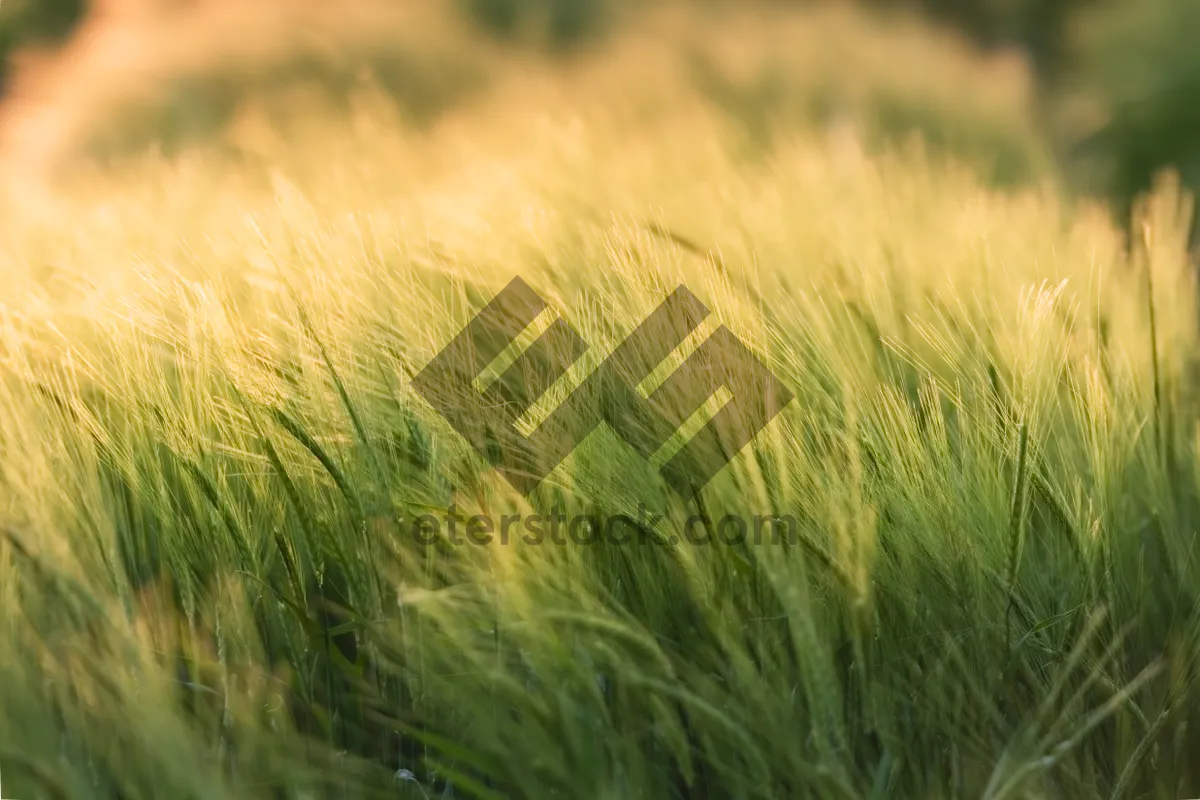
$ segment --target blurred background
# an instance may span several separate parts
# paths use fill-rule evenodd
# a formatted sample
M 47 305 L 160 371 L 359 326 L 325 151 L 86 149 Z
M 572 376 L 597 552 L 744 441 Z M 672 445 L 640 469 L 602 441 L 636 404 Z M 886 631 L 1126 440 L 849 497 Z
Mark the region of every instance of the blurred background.
M 403 123 L 419 129 L 505 85 L 519 86 L 522 69 L 579 73 L 605 63 L 632 40 L 655 54 L 644 66 L 653 70 L 667 57 L 686 71 L 690 89 L 725 112 L 751 150 L 797 127 L 853 132 L 867 147 L 912 142 L 975 166 L 1000 185 L 1052 181 L 1069 191 L 1107 200 L 1118 214 L 1166 168 L 1194 189 L 1200 178 L 1200 0 L 689 0 L 338 0 L 2 0 L 0 9 L 0 156 L 9 167 L 44 176 L 86 162 L 109 162 L 201 146 L 239 155 L 233 132 L 251 115 L 281 127 L 300 105 L 337 117 L 365 85 L 389 98 Z M 637 82 L 636 68 L 613 78 L 596 102 L 620 102 L 620 81 Z

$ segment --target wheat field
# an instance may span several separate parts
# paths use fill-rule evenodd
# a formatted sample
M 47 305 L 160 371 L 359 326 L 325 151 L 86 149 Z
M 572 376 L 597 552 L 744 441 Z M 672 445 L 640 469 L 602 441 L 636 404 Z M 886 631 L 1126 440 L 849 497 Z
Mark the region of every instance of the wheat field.
M 81 155 L 53 182 L 7 181 L 0 212 L 0 787 L 12 798 L 979 798 L 1186 797 L 1200 792 L 1196 760 L 1200 490 L 1197 285 L 1187 249 L 1190 200 L 1167 175 L 1127 222 L 1065 192 L 1022 132 L 1020 75 L 914 28 L 882 33 L 847 11 L 700 27 L 727 76 L 760 68 L 767 32 L 812 43 L 786 92 L 796 107 L 748 125 L 690 79 L 686 33 L 633 35 L 565 66 L 510 58 L 492 69 L 490 88 L 418 126 L 384 93 L 362 85 L 339 112 L 292 113 L 285 124 L 249 104 L 220 140 L 108 163 Z M 610 430 L 596 431 L 527 498 L 508 486 L 412 388 L 412 378 L 498 290 L 519 275 L 581 333 L 589 351 L 542 402 L 544 415 L 676 287 L 683 284 L 781 378 L 796 398 L 699 493 L 682 497 Z M 438 509 L 470 514 L 626 514 L 642 506 L 661 518 L 637 543 L 418 543 L 412 519 Z M 919 92 L 929 115 L 951 108 L 964 145 L 949 155 L 916 139 L 875 137 L 869 98 Z M 799 521 L 794 542 L 680 542 L 677 533 L 698 507 L 706 514 L 786 514 Z M 804 116 L 832 63 L 845 106 L 820 126 Z M 1005 149 L 1026 177 L 1006 182 L 979 159 Z M 981 74 L 997 91 L 975 97 Z M 517 346 L 547 329 L 541 318 Z

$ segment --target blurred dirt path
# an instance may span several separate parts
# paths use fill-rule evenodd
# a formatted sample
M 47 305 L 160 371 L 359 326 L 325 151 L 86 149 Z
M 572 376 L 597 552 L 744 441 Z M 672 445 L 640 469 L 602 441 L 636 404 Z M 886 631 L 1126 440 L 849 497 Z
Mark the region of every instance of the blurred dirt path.
M 92 0 L 90 11 L 67 42 L 55 51 L 22 53 L 18 58 L 9 94 L 0 106 L 0 173 L 7 179 L 36 178 L 77 145 L 91 123 L 123 101 L 151 100 L 165 78 L 210 67 L 282 58 L 300 46 L 313 50 L 351 45 L 356 41 L 443 29 L 446 15 L 420 0 L 338 0 L 337 4 L 312 0 Z

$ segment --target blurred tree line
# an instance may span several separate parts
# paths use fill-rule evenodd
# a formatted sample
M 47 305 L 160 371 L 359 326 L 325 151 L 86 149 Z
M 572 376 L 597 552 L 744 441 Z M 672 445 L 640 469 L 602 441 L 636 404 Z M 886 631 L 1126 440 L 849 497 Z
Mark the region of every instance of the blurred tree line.
M 915 7 L 936 21 L 953 26 L 984 47 L 1018 46 L 1026 52 L 1040 78 L 1050 83 L 1057 78 L 1067 55 L 1070 21 L 1086 8 L 1103 0 L 868 0 L 875 5 Z
M 1017 47 L 1026 53 L 1037 79 L 1037 121 L 1062 157 L 1064 169 L 1081 189 L 1108 195 L 1121 215 L 1127 215 L 1134 195 L 1149 188 L 1160 169 L 1177 169 L 1185 185 L 1200 193 L 1200 0 L 860 0 L 884 10 L 916 10 L 936 22 L 953 27 L 982 48 Z M 535 30 L 553 47 L 569 46 L 603 30 L 619 0 L 459 0 L 473 19 L 498 36 L 513 37 Z M 1080 106 L 1093 109 L 1092 114 L 1066 115 L 1062 110 Z M 776 2 L 810 2 L 814 0 L 764 0 Z
M 1127 213 L 1132 196 L 1148 187 L 1157 171 L 1170 165 L 1194 193 L 1200 193 L 1200 0 L 1108 0 L 1081 19 L 1065 71 L 1057 83 L 1060 106 L 1077 103 L 1087 116 L 1099 109 L 1097 124 L 1085 123 L 1069 135 L 1071 163 L 1077 178 L 1087 189 L 1107 192 L 1121 204 L 1121 211 Z
M 1134 196 L 1150 188 L 1158 171 L 1173 168 L 1194 192 L 1200 192 L 1200 0 L 867 0 L 881 5 L 914 4 L 931 17 L 953 25 L 983 47 L 1014 45 L 1026 52 L 1037 78 L 1040 123 L 1059 151 L 1065 168 L 1078 188 L 1109 195 L 1121 216 L 1128 215 Z
M 1151 186 L 1157 173 L 1167 167 L 1178 171 L 1185 186 L 1200 194 L 1200 0 L 859 0 L 883 10 L 914 10 L 940 24 L 952 27 L 983 48 L 1017 47 L 1027 55 L 1037 80 L 1037 122 L 1061 156 L 1064 169 L 1081 189 L 1110 196 L 1119 215 L 1127 215 L 1134 197 Z M 620 0 L 460 0 L 471 17 L 498 36 L 511 37 L 533 29 L 554 47 L 569 46 L 601 31 Z M 1093 112 L 1072 117 L 1063 110 L 1081 106 Z M 763 2 L 801 3 L 815 0 L 759 0 Z M 714 4 L 723 0 L 695 0 Z
M 464 11 L 479 25 L 493 34 L 508 39 L 534 39 L 555 49 L 569 47 L 599 33 L 608 21 L 614 4 L 612 0 L 460 0 Z
M 1026 52 L 1038 78 L 1040 123 L 1064 157 L 1064 165 L 1088 190 L 1106 193 L 1124 208 L 1134 194 L 1148 187 L 1157 170 L 1174 166 L 1192 189 L 1200 189 L 1200 18 L 1200 0 L 860 0 L 884 10 L 915 9 L 941 24 L 952 26 L 982 47 L 1017 46 Z M 473 22 L 497 37 L 563 51 L 602 34 L 617 13 L 634 9 L 631 0 L 456 0 Z M 85 12 L 88 0 L 3 0 L 0 4 L 0 94 L 4 89 L 16 48 L 57 42 L 68 36 Z M 1060 124 L 1063 107 L 1093 108 L 1093 114 L 1076 114 L 1072 124 Z M 744 2 L 748 0 L 694 0 L 699 3 Z M 758 0 L 762 2 L 815 2 L 811 0 Z
M 6 92 L 11 74 L 13 54 L 21 48 L 55 44 L 66 38 L 81 20 L 86 10 L 87 0 L 4 0 L 0 5 L 0 94 Z

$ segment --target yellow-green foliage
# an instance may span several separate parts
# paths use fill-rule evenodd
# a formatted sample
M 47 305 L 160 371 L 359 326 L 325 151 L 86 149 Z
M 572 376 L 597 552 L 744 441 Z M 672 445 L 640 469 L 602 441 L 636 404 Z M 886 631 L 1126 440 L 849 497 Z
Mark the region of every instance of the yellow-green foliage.
M 78 171 L 61 185 L 4 196 L 0 325 L 0 760 L 6 797 L 435 797 L 452 785 L 455 797 L 1178 797 L 1196 793 L 1197 562 L 1196 284 L 1184 251 L 1188 200 L 1167 180 L 1139 211 L 1132 248 L 1102 212 L 1063 201 L 1052 184 L 999 193 L 976 173 L 911 146 L 866 148 L 861 128 L 779 130 L 765 150 L 750 154 L 729 115 L 700 97 L 652 37 L 559 72 L 512 64 L 514 80 L 417 132 L 379 95 L 356 95 L 352 116 L 298 120 L 283 137 L 249 114 L 228 135 L 242 156 L 201 149 L 112 171 Z M 677 497 L 609 432 L 597 432 L 529 499 L 515 496 L 409 388 L 410 377 L 513 275 L 522 275 L 586 336 L 592 364 L 682 282 L 792 386 L 798 398 L 697 497 Z M 454 504 L 463 515 L 540 510 L 628 512 L 642 502 L 663 519 L 633 544 L 418 546 L 407 527 L 415 515 Z M 712 514 L 792 514 L 799 522 L 796 544 L 664 544 L 700 502 Z

